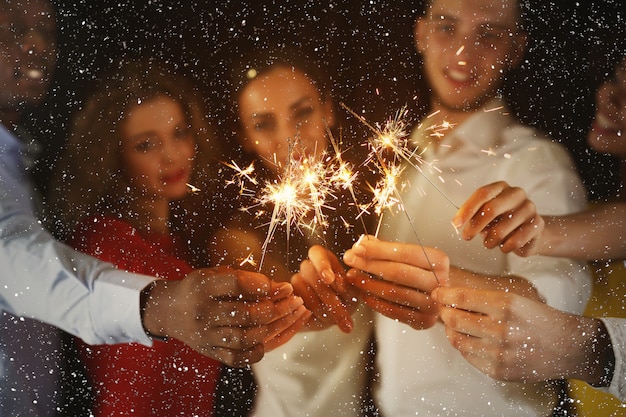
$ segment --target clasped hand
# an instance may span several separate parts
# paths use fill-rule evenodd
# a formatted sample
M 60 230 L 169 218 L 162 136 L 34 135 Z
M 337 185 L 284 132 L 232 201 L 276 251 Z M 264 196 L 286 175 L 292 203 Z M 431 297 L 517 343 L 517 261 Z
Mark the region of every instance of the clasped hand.
M 304 307 L 302 298 L 293 295 L 293 287 L 288 283 L 276 283 L 262 274 L 223 267 L 196 270 L 180 281 L 157 280 L 146 301 L 143 321 L 145 329 L 152 334 L 177 338 L 200 353 L 232 366 L 243 366 L 259 361 L 266 352 L 288 341 L 309 320 L 310 312 Z
M 313 246 L 309 252 L 309 259 L 302 263 L 300 271 L 291 278 L 294 291 L 304 299 L 306 305 L 313 313 L 314 320 L 318 327 L 337 324 L 342 331 L 349 332 L 352 328 L 351 314 L 355 309 L 359 299 L 376 311 L 386 316 L 403 322 L 418 330 L 430 327 L 436 323 L 438 316 L 438 310 L 429 293 L 448 278 L 449 262 L 448 257 L 439 250 L 411 244 L 385 242 L 370 236 L 363 236 L 343 257 L 345 264 L 353 268 L 346 271 L 333 253 L 319 246 Z

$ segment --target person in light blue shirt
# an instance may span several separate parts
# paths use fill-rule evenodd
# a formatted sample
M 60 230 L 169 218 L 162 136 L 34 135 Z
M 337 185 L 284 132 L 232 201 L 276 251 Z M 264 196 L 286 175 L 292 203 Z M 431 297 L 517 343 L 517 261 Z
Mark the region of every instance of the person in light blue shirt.
M 226 268 L 198 269 L 178 282 L 168 282 L 151 277 L 129 273 L 75 251 L 59 242 L 42 226 L 35 213 L 36 198 L 26 168 L 26 147 L 13 132 L 22 111 L 44 98 L 56 61 L 55 12 L 48 0 L 0 0 L 0 313 L 3 319 L 0 329 L 0 416 L 10 415 L 48 416 L 57 413 L 59 397 L 58 333 L 46 323 L 75 335 L 92 344 L 108 344 L 134 342 L 151 345 L 154 337 L 175 337 L 201 353 L 230 365 L 241 366 L 260 360 L 265 351 L 286 342 L 300 327 L 302 299 L 292 295 L 293 288 L 287 283 L 274 283 L 263 275 Z

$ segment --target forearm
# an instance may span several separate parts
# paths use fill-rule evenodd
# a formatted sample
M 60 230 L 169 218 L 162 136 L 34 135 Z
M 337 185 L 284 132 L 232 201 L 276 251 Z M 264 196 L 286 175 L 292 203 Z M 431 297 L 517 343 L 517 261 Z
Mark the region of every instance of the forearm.
M 546 226 L 538 248 L 538 253 L 549 256 L 566 257 L 590 260 L 622 258 L 626 257 L 626 247 L 624 243 L 626 239 L 625 226 L 626 214 L 626 203 L 605 203 L 585 211 L 564 216 L 545 216 Z

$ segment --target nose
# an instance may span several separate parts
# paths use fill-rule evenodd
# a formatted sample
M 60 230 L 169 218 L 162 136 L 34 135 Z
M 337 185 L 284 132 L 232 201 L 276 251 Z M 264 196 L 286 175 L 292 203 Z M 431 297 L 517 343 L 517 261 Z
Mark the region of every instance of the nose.
M 176 162 L 182 157 L 182 149 L 180 143 L 170 138 L 164 140 L 161 149 L 161 155 L 165 163 L 169 163 Z
M 285 143 L 289 140 L 294 141 L 299 132 L 298 125 L 288 118 L 284 118 L 279 124 L 278 128 L 276 132 L 278 143 Z

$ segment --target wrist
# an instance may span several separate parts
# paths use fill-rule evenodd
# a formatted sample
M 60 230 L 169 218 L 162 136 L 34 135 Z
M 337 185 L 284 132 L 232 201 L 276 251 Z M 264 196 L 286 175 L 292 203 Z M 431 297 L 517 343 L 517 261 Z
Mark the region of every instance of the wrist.
M 149 338 L 153 340 L 166 341 L 168 338 L 159 319 L 158 308 L 158 302 L 155 297 L 161 288 L 157 289 L 161 282 L 165 282 L 160 280 L 153 281 L 141 291 L 140 298 L 140 311 L 141 319 L 144 331 Z
M 563 229 L 558 216 L 544 216 L 545 226 L 540 236 L 537 237 L 536 255 L 555 256 L 558 256 L 560 246 L 567 243 L 567 237 L 562 235 Z
M 606 387 L 610 385 L 613 378 L 615 363 L 615 358 L 611 341 L 610 336 L 603 322 L 599 319 L 582 317 L 580 318 L 579 333 L 584 336 L 585 340 L 578 344 L 579 348 L 583 350 L 581 364 L 583 369 L 580 369 L 578 378 L 586 382 L 595 387 Z
M 591 351 L 595 351 L 597 356 L 598 369 L 597 376 L 591 381 L 589 381 L 590 385 L 597 387 L 607 387 L 611 385 L 615 369 L 615 363 L 616 361 L 610 336 L 604 324 L 601 320 L 596 320 L 597 324 L 597 333 L 593 340 L 594 343 Z

